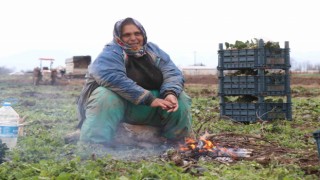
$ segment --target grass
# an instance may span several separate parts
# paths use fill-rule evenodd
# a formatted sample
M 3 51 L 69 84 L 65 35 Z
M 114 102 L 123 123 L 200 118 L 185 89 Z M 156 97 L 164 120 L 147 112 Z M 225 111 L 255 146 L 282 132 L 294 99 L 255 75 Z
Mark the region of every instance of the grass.
M 32 86 L 31 77 L 23 77 L 1 76 L 0 81 L 0 100 L 3 101 L 9 98 L 16 103 L 12 106 L 22 117 L 26 116 L 25 136 L 19 137 L 17 148 L 6 153 L 7 162 L 0 164 L 0 179 L 316 179 L 320 178 L 320 169 L 315 142 L 311 133 L 320 128 L 319 114 L 320 110 L 320 98 L 319 93 L 314 93 L 313 89 L 305 87 L 293 87 L 293 107 L 293 121 L 280 120 L 271 122 L 248 124 L 237 123 L 227 120 L 220 119 L 219 108 L 219 102 L 216 85 L 186 85 L 186 91 L 193 98 L 192 113 L 194 122 L 193 127 L 196 134 L 200 135 L 207 131 L 217 134 L 222 133 L 234 133 L 242 135 L 250 135 L 264 139 L 255 143 L 261 143 L 261 147 L 267 147 L 267 141 L 275 143 L 278 149 L 290 149 L 289 153 L 276 154 L 268 154 L 268 163 L 262 163 L 259 159 L 241 160 L 229 164 L 200 158 L 192 167 L 184 167 L 176 165 L 171 161 L 155 156 L 138 159 L 117 159 L 106 152 L 104 156 L 92 157 L 92 154 L 78 155 L 79 147 L 73 144 L 65 144 L 63 140 L 64 135 L 74 129 L 78 121 L 76 115 L 76 99 L 80 92 L 82 87 L 81 83 L 71 83 L 66 86 Z M 312 98 L 308 97 L 307 94 L 312 94 Z
M 320 76 L 320 74 L 318 73 L 316 74 L 292 74 L 290 75 L 294 78 L 295 77 L 314 77 L 319 78 Z

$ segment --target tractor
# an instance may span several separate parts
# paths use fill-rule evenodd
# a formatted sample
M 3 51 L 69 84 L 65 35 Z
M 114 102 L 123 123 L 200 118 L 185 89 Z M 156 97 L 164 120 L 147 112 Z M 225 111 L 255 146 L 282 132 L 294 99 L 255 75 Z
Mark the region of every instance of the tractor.
M 40 62 L 40 66 L 33 69 L 33 83 L 34 85 L 38 85 L 43 83 L 45 84 L 49 84 L 53 85 L 56 83 L 57 75 L 57 70 L 52 68 L 53 63 L 54 59 L 50 58 L 39 58 Z M 49 66 L 48 64 L 49 62 Z

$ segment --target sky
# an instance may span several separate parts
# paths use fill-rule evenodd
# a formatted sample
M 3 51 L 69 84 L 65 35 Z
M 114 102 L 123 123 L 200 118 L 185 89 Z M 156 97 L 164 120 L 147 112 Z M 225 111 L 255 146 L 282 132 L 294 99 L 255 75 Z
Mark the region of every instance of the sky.
M 283 48 L 285 41 L 289 41 L 291 62 L 306 62 L 320 64 L 320 41 L 318 20 L 320 16 L 317 0 L 292 1 L 280 0 L 230 0 L 226 1 L 204 0 L 163 0 L 159 1 L 149 0 L 124 0 L 118 1 L 98 0 L 2 0 L 0 3 L 0 65 L 18 70 L 28 70 L 39 65 L 39 58 L 43 57 L 56 59 L 53 66 L 65 66 L 65 59 L 76 55 L 90 55 L 94 60 L 106 44 L 112 40 L 112 34 L 114 23 L 119 20 L 128 17 L 136 18 L 144 27 L 147 33 L 148 41 L 155 43 L 170 55 L 175 64 L 181 67 L 201 63 L 211 67 L 217 67 L 218 56 L 217 52 L 219 44 L 226 42 L 233 43 L 237 40 L 245 41 L 257 38 L 278 42 Z

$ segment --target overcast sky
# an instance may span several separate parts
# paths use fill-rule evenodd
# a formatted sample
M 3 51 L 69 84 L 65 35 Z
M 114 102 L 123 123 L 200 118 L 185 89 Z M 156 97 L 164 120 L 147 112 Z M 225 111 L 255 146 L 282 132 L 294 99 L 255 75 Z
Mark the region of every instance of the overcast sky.
M 291 57 L 298 61 L 320 62 L 320 41 L 318 20 L 320 16 L 319 6 L 316 0 L 293 1 L 277 0 L 229 0 L 225 1 L 203 0 L 163 0 L 159 1 L 149 0 L 112 0 L 1 0 L 0 5 L 0 66 L 4 65 L 10 67 L 17 65 L 22 69 L 34 67 L 38 65 L 40 57 L 50 57 L 56 60 L 54 66 L 63 65 L 66 58 L 76 55 L 91 55 L 93 59 L 99 54 L 106 43 L 112 40 L 112 32 L 114 23 L 118 20 L 128 17 L 132 17 L 140 21 L 147 31 L 148 40 L 157 44 L 170 55 L 173 61 L 180 66 L 184 66 L 201 63 L 211 66 L 217 66 L 217 56 L 218 44 L 226 42 L 233 43 L 237 40 L 244 41 L 257 38 L 279 42 L 282 48 L 285 41 L 289 41 L 291 50 Z

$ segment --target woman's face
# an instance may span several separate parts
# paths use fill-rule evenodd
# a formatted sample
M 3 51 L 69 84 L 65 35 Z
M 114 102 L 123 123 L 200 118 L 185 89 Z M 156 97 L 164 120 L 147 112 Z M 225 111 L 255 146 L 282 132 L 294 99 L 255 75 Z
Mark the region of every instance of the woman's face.
M 143 36 L 139 29 L 134 25 L 133 24 L 130 24 L 123 26 L 122 30 L 121 39 L 124 42 L 129 45 L 130 45 L 133 50 L 139 50 L 143 45 Z

